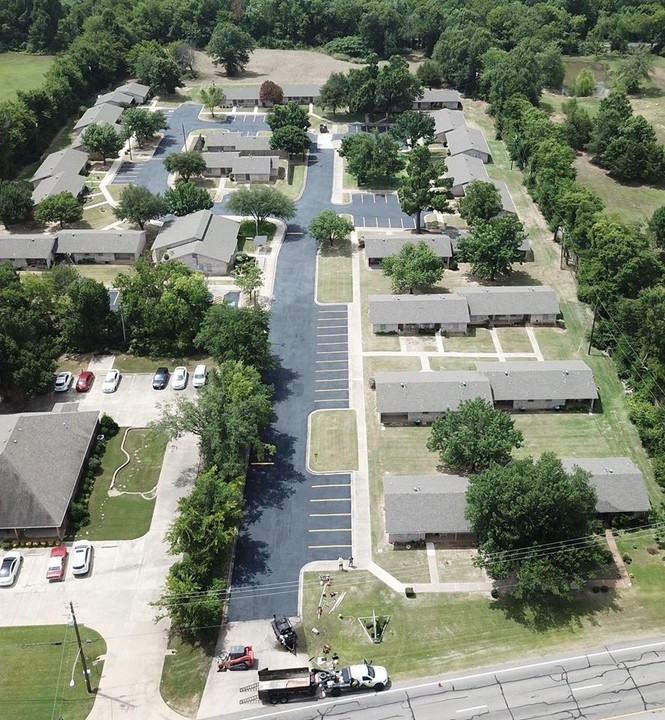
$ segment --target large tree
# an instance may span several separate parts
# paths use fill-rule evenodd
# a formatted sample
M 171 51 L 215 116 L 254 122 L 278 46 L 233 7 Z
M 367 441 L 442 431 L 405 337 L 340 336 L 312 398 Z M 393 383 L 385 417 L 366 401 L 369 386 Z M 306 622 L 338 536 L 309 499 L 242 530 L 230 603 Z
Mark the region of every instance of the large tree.
M 389 133 L 376 133 L 357 133 L 345 136 L 338 151 L 339 155 L 346 159 L 348 171 L 355 176 L 359 185 L 365 185 L 373 178 L 383 178 L 392 177 L 404 167 L 404 161 L 399 151 L 399 146 Z
M 178 173 L 181 179 L 187 182 L 193 176 L 201 176 L 205 171 L 207 166 L 205 160 L 200 152 L 192 150 L 169 154 L 164 160 L 164 165 L 170 173 Z
M 436 210 L 440 212 L 447 212 L 450 208 L 447 197 L 446 181 L 437 182 L 444 172 L 445 168 L 442 162 L 435 159 L 426 145 L 417 145 L 409 152 L 407 164 L 407 176 L 400 183 L 398 194 L 401 208 L 404 213 L 415 217 L 415 226 L 417 234 L 421 233 L 422 212 L 426 210 Z
M 629 118 L 619 129 L 619 134 L 610 141 L 602 155 L 601 162 L 602 166 L 608 169 L 611 176 L 623 182 L 637 181 L 656 182 L 660 180 L 665 173 L 665 149 L 657 140 L 655 129 L 640 115 Z
M 281 104 L 283 101 L 283 89 L 277 84 L 270 80 L 266 80 L 261 84 L 259 92 L 259 100 L 262 105 L 268 104 L 273 105 Z
M 410 73 L 407 61 L 399 55 L 393 55 L 387 64 L 381 67 L 377 75 L 375 97 L 376 109 L 385 112 L 388 117 L 393 113 L 410 109 L 414 101 L 420 94 L 420 81 Z
M 174 438 L 190 432 L 198 436 L 201 456 L 205 468 L 216 466 L 225 475 L 232 478 L 243 476 L 246 470 L 249 450 L 261 461 L 275 449 L 262 440 L 261 432 L 270 421 L 272 413 L 272 387 L 262 383 L 259 371 L 254 367 L 246 365 L 239 361 L 229 360 L 210 372 L 206 383 L 200 390 L 195 400 L 180 398 L 174 406 L 169 405 L 165 407 L 162 418 L 154 425 Z
M 494 183 L 477 180 L 469 184 L 466 189 L 464 197 L 460 198 L 458 205 L 461 218 L 466 219 L 467 225 L 472 226 L 479 221 L 488 221 L 497 216 L 502 211 L 502 204 L 500 194 Z
M 207 312 L 195 341 L 197 346 L 212 356 L 218 364 L 230 360 L 239 360 L 262 371 L 274 365 L 268 337 L 269 327 L 269 312 L 258 306 L 236 308 L 223 303 L 213 305 Z
M 476 222 L 469 234 L 461 237 L 458 247 L 458 253 L 461 261 L 470 263 L 472 273 L 480 278 L 493 281 L 500 274 L 506 275 L 512 273 L 512 264 L 523 259 L 521 246 L 525 236 L 523 226 L 517 218 L 511 215 L 503 215 L 486 222 Z
M 19 181 L 0 181 L 0 221 L 6 226 L 8 226 L 26 221 L 32 219 L 33 212 L 32 191 L 33 191 L 32 184 L 26 180 Z
M 89 153 L 95 153 L 101 156 L 104 163 L 108 157 L 116 157 L 123 146 L 124 142 L 120 134 L 108 123 L 100 125 L 93 123 L 86 128 L 81 136 L 81 140 L 84 147 Z
M 305 154 L 310 146 L 310 140 L 306 131 L 298 127 L 291 125 L 287 125 L 275 129 L 270 139 L 270 147 L 273 149 L 284 150 L 290 155 Z
M 174 188 L 170 188 L 165 192 L 164 199 L 169 212 L 177 216 L 182 216 L 190 214 L 199 210 L 210 209 L 214 203 L 208 192 L 205 188 L 200 188 L 190 181 L 183 181 L 177 183 Z
M 620 129 L 633 114 L 632 108 L 625 92 L 622 88 L 615 88 L 608 97 L 602 99 L 599 107 L 589 145 L 589 150 L 594 156 L 594 162 L 600 162 L 603 154 L 611 142 L 619 135 Z
M 266 116 L 266 121 L 270 128 L 274 131 L 287 126 L 294 126 L 304 131 L 308 129 L 311 125 L 308 114 L 305 108 L 301 107 L 296 102 L 288 102 L 290 103 L 276 105 Z
M 285 220 L 289 219 L 295 215 L 295 203 L 287 196 L 276 188 L 265 185 L 243 187 L 232 193 L 227 202 L 228 209 L 235 214 L 254 217 L 257 235 L 261 224 L 270 216 Z
M 479 561 L 491 577 L 499 581 L 509 581 L 510 594 L 519 601 L 538 602 L 553 597 L 570 596 L 572 584 L 582 588 L 590 574 L 601 565 L 601 548 L 593 539 L 596 498 L 595 490 L 589 485 L 589 474 L 576 467 L 572 473 L 565 472 L 560 461 L 553 453 L 544 453 L 537 462 L 530 458 L 516 461 L 504 466 L 494 465 L 479 475 L 472 477 L 467 493 L 467 516 L 478 541 Z
M 118 206 L 113 209 L 114 215 L 120 219 L 124 219 L 137 224 L 143 230 L 147 221 L 161 217 L 168 212 L 167 204 L 161 195 L 151 193 L 145 186 L 129 184 L 122 192 Z
M 91 352 L 107 345 L 112 336 L 116 324 L 115 315 L 110 311 L 108 291 L 104 284 L 89 278 L 79 277 L 69 284 L 59 306 L 59 323 L 63 345 L 69 352 Z
M 61 228 L 67 223 L 72 223 L 81 220 L 83 216 L 83 207 L 77 198 L 71 192 L 66 191 L 50 196 L 41 201 L 37 206 L 34 213 L 36 219 L 43 223 L 59 222 Z
M 333 210 L 328 209 L 322 211 L 311 220 L 309 227 L 309 232 L 316 241 L 319 246 L 328 243 L 331 247 L 339 240 L 345 240 L 353 232 L 354 228 L 353 222 L 346 217 L 339 215 Z
M 182 356 L 190 354 L 196 349 L 195 339 L 212 301 L 205 279 L 182 263 L 170 261 L 154 265 L 147 259 L 141 258 L 136 264 L 132 273 L 121 273 L 115 280 L 116 287 L 121 290 L 121 304 L 130 351 L 136 354 L 152 356 Z
M 224 91 L 213 82 L 211 86 L 201 88 L 199 92 L 199 97 L 206 108 L 207 107 L 210 111 L 212 119 L 215 117 L 215 107 L 223 107 L 226 97 Z
M 442 261 L 426 243 L 421 241 L 416 244 L 410 243 L 405 243 L 397 254 L 386 258 L 382 262 L 382 267 L 386 275 L 391 276 L 393 291 L 400 293 L 408 292 L 412 293 L 414 289 L 427 289 L 442 279 L 444 270 Z
M 487 469 L 494 463 L 505 465 L 511 460 L 512 449 L 521 447 L 523 440 L 522 433 L 514 428 L 514 422 L 509 413 L 494 409 L 493 405 L 482 398 L 463 401 L 455 411 L 450 410 L 434 420 L 427 446 L 428 450 L 438 453 L 441 465 L 455 472 L 476 473 Z
M 175 93 L 177 88 L 183 86 L 181 69 L 177 63 L 172 59 L 166 56 L 144 53 L 138 58 L 135 71 L 141 82 L 149 86 L 153 94 L 159 94 L 166 93 L 171 94 Z
M 629 53 L 628 57 L 624 60 L 619 62 L 618 66 L 613 74 L 616 83 L 623 86 L 628 93 L 638 93 L 643 82 L 649 80 L 655 61 L 654 56 L 647 47 L 639 47 Z
M 565 116 L 564 129 L 566 140 L 570 146 L 576 150 L 583 151 L 590 140 L 594 125 L 594 122 L 587 110 L 578 104 L 577 100 L 574 97 L 569 100 L 562 103 L 562 110 Z
M 250 59 L 250 55 L 255 46 L 254 41 L 250 35 L 234 24 L 227 22 L 220 22 L 215 27 L 212 34 L 207 49 L 213 60 L 213 64 L 224 66 L 227 76 L 231 77 L 240 74 L 245 68 Z
M 129 108 L 123 113 L 121 121 L 122 135 L 126 140 L 134 136 L 140 149 L 143 144 L 154 136 L 159 131 L 168 127 L 168 123 L 166 117 L 162 111 L 156 111 L 152 112 L 142 108 Z
M 396 139 L 406 144 L 411 148 L 415 147 L 418 142 L 422 140 L 426 144 L 432 142 L 435 130 L 435 121 L 433 116 L 426 113 L 412 110 L 408 110 L 399 114 L 392 126 L 390 131 Z
M 248 263 L 236 268 L 236 284 L 241 291 L 247 295 L 250 299 L 254 298 L 254 303 L 256 306 L 257 299 L 256 292 L 264 283 L 262 270 L 254 263 Z
M 654 211 L 648 222 L 648 228 L 651 235 L 656 246 L 661 249 L 665 249 L 665 206 L 662 206 Z M 1 186 L 0 188 L 0 198 L 1 196 Z
M 347 106 L 349 102 L 349 85 L 347 77 L 344 73 L 339 72 L 331 74 L 320 90 L 318 104 L 325 110 L 330 110 L 334 114 L 338 108 L 342 108 Z

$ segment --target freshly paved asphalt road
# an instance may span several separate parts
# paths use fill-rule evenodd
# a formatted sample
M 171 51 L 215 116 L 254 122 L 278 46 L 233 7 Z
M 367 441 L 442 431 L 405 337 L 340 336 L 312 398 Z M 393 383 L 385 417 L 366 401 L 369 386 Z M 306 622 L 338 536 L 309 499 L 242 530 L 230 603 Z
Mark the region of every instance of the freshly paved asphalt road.
M 469 720 L 482 716 L 488 720 L 596 720 L 631 716 L 635 718 L 665 718 L 665 638 L 651 638 L 562 656 L 530 661 L 520 666 L 506 666 L 462 673 L 390 688 L 382 693 L 354 693 L 336 700 L 330 698 L 311 703 L 294 703 L 286 709 L 257 706 L 247 712 L 223 716 L 226 720 L 268 717 L 289 720 L 317 720 L 326 716 L 352 720 Z
M 318 212 L 328 207 L 332 183 L 333 151 L 312 149 L 306 188 L 298 204 L 297 215 L 290 224 L 278 261 L 274 289 L 270 337 L 278 365 L 267 379 L 275 385 L 275 417 L 267 439 L 277 447 L 273 465 L 252 467 L 247 479 L 245 499 L 245 521 L 238 540 L 228 620 L 237 621 L 272 617 L 273 613 L 295 615 L 297 611 L 297 582 L 301 565 L 311 561 L 348 557 L 351 553 L 351 520 L 350 479 L 348 475 L 312 475 L 306 471 L 307 419 L 311 411 L 324 407 L 348 407 L 348 389 L 341 383 L 325 383 L 325 389 L 334 389 L 335 403 L 319 402 L 325 394 L 319 392 L 315 381 L 324 375 L 316 371 L 326 367 L 317 361 L 331 359 L 330 369 L 344 368 L 347 347 L 345 337 L 324 338 L 333 322 L 324 320 L 324 309 L 332 309 L 337 336 L 346 333 L 346 312 L 338 306 L 317 306 L 314 301 L 316 243 L 306 234 L 309 223 Z M 335 372 L 338 380 L 344 372 Z

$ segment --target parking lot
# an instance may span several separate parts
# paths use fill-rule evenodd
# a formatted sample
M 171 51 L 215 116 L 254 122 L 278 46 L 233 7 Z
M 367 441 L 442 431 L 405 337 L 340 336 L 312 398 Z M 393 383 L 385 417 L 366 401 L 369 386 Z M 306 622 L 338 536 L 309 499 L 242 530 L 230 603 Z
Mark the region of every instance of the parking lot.
M 349 403 L 348 344 L 348 311 L 345 305 L 326 305 L 318 307 L 317 320 L 316 340 L 315 401 L 317 409 L 324 409 L 347 408 Z

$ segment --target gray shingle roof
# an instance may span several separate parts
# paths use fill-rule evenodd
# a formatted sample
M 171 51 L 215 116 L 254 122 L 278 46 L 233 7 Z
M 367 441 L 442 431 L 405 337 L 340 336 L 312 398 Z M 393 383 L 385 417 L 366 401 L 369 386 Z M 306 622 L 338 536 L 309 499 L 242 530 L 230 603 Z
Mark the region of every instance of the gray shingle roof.
M 369 295 L 369 315 L 371 324 L 393 324 L 468 323 L 469 319 L 469 314 L 467 302 L 465 298 L 449 294 L 417 295 L 403 295 Z
M 288 102 L 289 98 L 310 97 L 318 97 L 321 85 L 316 84 L 283 84 L 279 86 L 283 89 L 284 101 Z M 256 85 L 239 86 L 224 87 L 225 96 L 227 100 L 251 100 L 258 102 L 260 94 L 260 86 Z
M 429 112 L 435 121 L 435 135 L 439 135 L 447 133 L 456 128 L 466 126 L 466 120 L 463 111 L 459 110 L 442 109 Z
M 131 82 L 118 87 L 117 90 L 118 91 L 134 96 L 138 102 L 143 103 L 145 102 L 150 93 L 150 87 L 136 82 Z
M 432 102 L 461 103 L 461 98 L 460 93 L 456 90 L 450 89 L 423 88 L 420 100 L 423 102 Z
M 70 502 L 86 451 L 97 428 L 98 412 L 53 413 L 30 413 L 22 415 L 6 416 L 0 424 L 0 477 L 0 529 L 24 528 L 58 527 L 62 524 Z
M 56 239 L 56 235 L 46 234 L 20 234 L 4 235 L 0 235 L 0 260 L 31 259 L 44 259 L 48 258 L 52 255 Z
M 37 204 L 42 200 L 48 197 L 64 192 L 69 192 L 76 197 L 80 194 L 85 186 L 86 178 L 73 172 L 62 172 L 44 179 L 38 185 L 33 191 L 32 196 L 33 203 Z
M 477 370 L 488 378 L 491 385 L 492 393 L 495 401 L 535 400 L 590 400 L 599 397 L 591 369 L 582 360 L 567 360 L 563 361 L 530 362 L 476 363 Z
M 95 105 L 100 105 L 105 103 L 109 103 L 124 107 L 128 107 L 132 105 L 136 102 L 136 98 L 134 95 L 126 93 L 118 89 L 98 96 Z
M 112 125 L 118 122 L 123 112 L 123 108 L 113 104 L 105 103 L 104 104 L 96 105 L 88 109 L 75 125 L 73 130 L 80 130 L 85 128 L 92 124 L 103 124 L 107 123 Z
M 384 476 L 383 480 L 386 532 L 393 534 L 446 533 L 469 533 L 471 529 L 465 517 L 466 497 L 469 482 L 466 477 L 442 474 L 435 476 Z
M 232 170 L 234 174 L 254 174 L 269 175 L 273 167 L 279 165 L 279 158 L 276 156 L 239 156 L 233 160 Z
M 195 213 L 176 219 L 158 235 L 153 245 L 153 249 L 168 250 L 170 257 L 174 259 L 194 252 L 212 258 L 230 262 L 237 248 L 237 237 L 240 226 L 239 222 L 222 216 L 214 215 L 209 210 L 202 210 Z
M 210 169 L 224 169 L 229 171 L 233 168 L 233 163 L 240 155 L 236 152 L 201 152 L 201 155 L 206 164 L 206 167 Z
M 207 133 L 204 137 L 204 147 L 211 151 L 215 147 L 233 148 L 229 151 L 265 151 L 270 149 L 270 138 L 265 136 L 252 136 L 244 135 L 239 132 L 224 132 L 219 131 Z
M 480 159 L 462 153 L 462 154 L 448 156 L 445 160 L 446 168 L 445 178 L 453 178 L 455 185 L 466 185 L 475 180 L 489 181 L 489 177 L 484 163 Z
M 628 512 L 648 512 L 651 508 L 643 475 L 630 458 L 626 457 L 607 457 L 603 458 L 562 458 L 561 461 L 565 471 L 570 472 L 577 466 L 591 474 L 589 482 L 596 489 L 597 497 L 596 512 L 601 513 Z
M 559 314 L 559 305 L 557 296 L 554 290 L 548 286 L 500 286 L 498 287 L 469 287 L 456 290 L 456 294 L 465 297 L 468 303 L 470 314 L 474 316 L 493 315 L 553 314 Z
M 446 141 L 451 156 L 466 152 L 470 150 L 475 150 L 490 155 L 490 150 L 483 133 L 479 130 L 467 126 L 463 126 L 446 133 Z
M 498 189 L 501 200 L 503 211 L 511 214 L 517 215 L 517 211 L 511 195 L 506 184 L 503 182 L 490 177 L 489 181 Z
M 382 259 L 397 254 L 406 243 L 416 244 L 423 241 L 438 257 L 448 259 L 452 257 L 451 237 L 444 235 L 424 235 L 392 236 L 379 237 L 369 236 L 365 237 L 365 254 L 367 259 Z
M 94 253 L 102 254 L 111 253 L 135 254 L 142 250 L 145 244 L 145 232 L 137 230 L 62 230 L 57 233 L 57 253 Z
M 88 153 L 68 147 L 67 149 L 53 153 L 47 156 L 35 172 L 32 179 L 33 181 L 39 181 L 62 172 L 70 172 L 78 175 L 85 167 L 89 157 Z
M 447 410 L 456 410 L 461 402 L 480 397 L 491 403 L 492 397 L 489 380 L 479 372 L 471 371 L 445 371 L 443 372 L 380 372 L 375 374 L 376 392 L 376 408 L 379 413 L 436 412 L 443 412 Z

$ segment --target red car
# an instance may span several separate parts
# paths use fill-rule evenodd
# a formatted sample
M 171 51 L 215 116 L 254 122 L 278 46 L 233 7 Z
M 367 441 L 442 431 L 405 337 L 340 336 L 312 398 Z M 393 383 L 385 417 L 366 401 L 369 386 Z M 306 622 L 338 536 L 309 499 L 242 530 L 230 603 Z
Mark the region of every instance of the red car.
M 76 383 L 76 392 L 87 392 L 90 388 L 94 380 L 94 373 L 90 371 L 85 371 L 80 374 Z
M 59 581 L 64 578 L 66 562 L 68 553 L 66 547 L 62 546 L 58 546 L 51 549 L 48 568 L 46 576 L 49 581 Z

